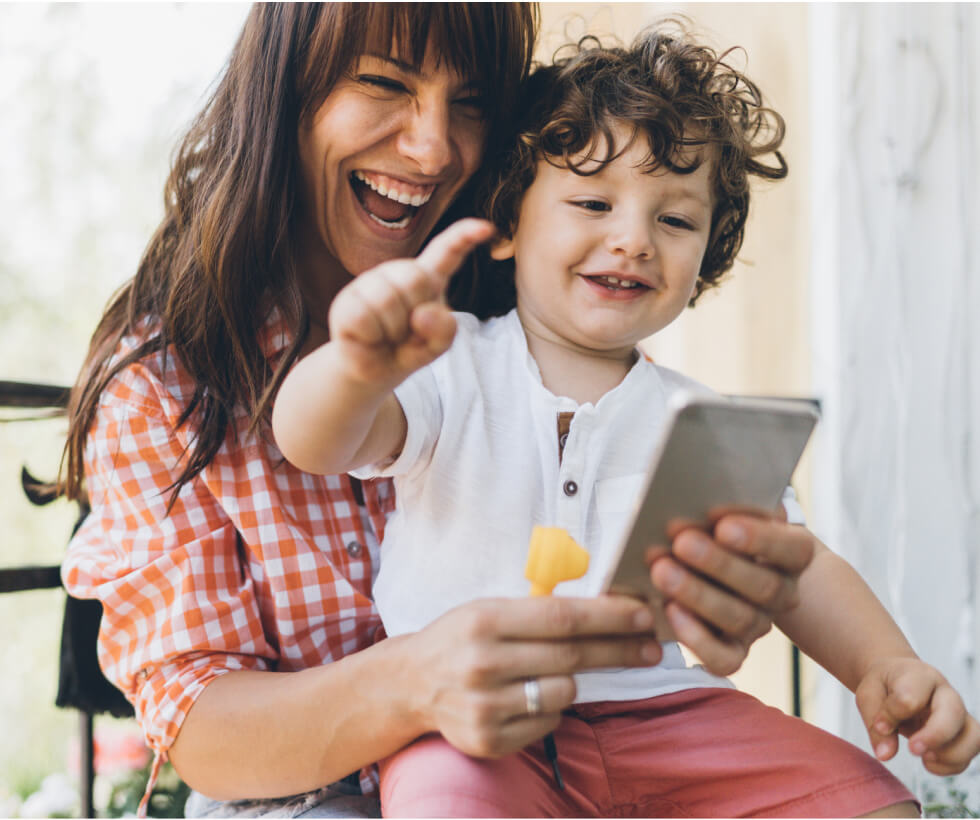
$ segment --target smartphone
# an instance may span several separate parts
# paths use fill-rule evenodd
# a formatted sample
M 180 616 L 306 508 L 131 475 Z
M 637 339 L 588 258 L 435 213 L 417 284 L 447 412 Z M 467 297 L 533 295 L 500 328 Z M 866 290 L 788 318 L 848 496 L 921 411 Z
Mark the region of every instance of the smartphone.
M 667 422 L 654 453 L 644 487 L 635 503 L 631 520 L 603 579 L 600 590 L 627 594 L 656 602 L 661 597 L 650 581 L 648 550 L 669 551 L 673 539 L 682 529 L 693 526 L 708 531 L 724 514 L 735 511 L 774 511 L 780 503 L 819 416 L 817 404 L 811 400 L 692 395 L 684 393 L 670 402 Z

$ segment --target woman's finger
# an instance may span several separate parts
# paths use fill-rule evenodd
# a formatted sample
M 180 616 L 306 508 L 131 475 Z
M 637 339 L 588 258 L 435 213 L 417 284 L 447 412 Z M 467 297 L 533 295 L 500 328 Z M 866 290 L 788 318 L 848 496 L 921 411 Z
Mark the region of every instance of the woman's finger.
M 674 602 L 668 602 L 665 607 L 665 614 L 678 640 L 695 653 L 707 671 L 715 675 L 724 676 L 730 675 L 740 668 L 748 653 L 747 647 L 752 641 L 744 642 L 741 638 L 720 636 L 708 629 L 704 622 L 693 616 L 681 606 Z
M 655 587 L 661 591 L 667 599 L 676 602 L 690 615 L 696 615 L 704 621 L 704 629 L 707 633 L 709 626 L 722 635 L 749 644 L 769 630 L 773 622 L 766 611 L 689 570 L 670 555 L 665 555 L 654 562 L 651 568 L 651 579 Z
M 481 599 L 459 607 L 451 613 L 454 619 L 458 618 L 462 629 L 474 639 L 492 638 L 518 640 L 553 639 L 604 636 L 651 635 L 654 625 L 653 614 L 645 603 L 626 596 L 605 595 L 594 598 L 580 598 L 560 596 L 525 598 Z
M 573 703 L 576 693 L 576 689 L 573 679 L 569 676 L 534 676 L 519 679 L 503 688 L 501 693 L 506 700 L 506 713 L 501 717 L 505 720 L 520 720 L 537 717 L 543 714 L 558 714 Z
M 719 519 L 714 530 L 714 538 L 723 546 L 782 572 L 798 575 L 809 565 L 816 551 L 816 539 L 807 529 L 801 526 L 786 523 L 777 519 L 743 515 L 730 515 Z
M 663 653 L 660 643 L 652 637 L 625 637 L 621 636 L 540 641 L 525 641 L 509 640 L 495 644 L 481 645 L 479 649 L 481 656 L 471 664 L 472 682 L 484 685 L 491 685 L 518 679 L 552 676 L 569 676 L 582 670 L 624 667 L 648 667 L 660 663 Z
M 773 612 L 783 611 L 798 604 L 798 593 L 795 578 L 789 577 L 770 567 L 745 557 L 719 545 L 707 534 L 699 530 L 689 529 L 679 534 L 672 544 L 673 555 L 693 570 L 735 593 L 739 598 Z

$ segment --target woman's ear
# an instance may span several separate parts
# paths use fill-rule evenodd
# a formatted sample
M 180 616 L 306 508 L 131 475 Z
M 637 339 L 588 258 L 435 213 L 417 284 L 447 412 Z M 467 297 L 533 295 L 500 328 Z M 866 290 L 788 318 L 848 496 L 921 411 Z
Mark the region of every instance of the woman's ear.
M 499 261 L 503 261 L 514 257 L 514 242 L 512 238 L 500 236 L 493 240 L 490 247 L 490 255 L 492 259 Z

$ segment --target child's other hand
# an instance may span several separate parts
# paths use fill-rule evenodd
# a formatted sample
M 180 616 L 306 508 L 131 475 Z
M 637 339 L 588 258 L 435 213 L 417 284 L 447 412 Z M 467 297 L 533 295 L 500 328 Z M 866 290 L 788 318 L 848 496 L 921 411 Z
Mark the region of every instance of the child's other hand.
M 343 353 L 352 377 L 361 381 L 393 387 L 416 370 L 430 363 L 449 348 L 455 334 L 455 320 L 442 298 L 451 276 L 474 248 L 493 234 L 493 224 L 482 220 L 465 219 L 455 223 L 431 240 L 417 258 L 392 260 L 360 274 L 335 297 L 329 313 L 330 339 L 344 348 Z
M 980 723 L 967 712 L 961 697 L 935 668 L 916 658 L 891 658 L 876 663 L 861 681 L 856 690 L 857 705 L 864 721 L 876 756 L 882 760 L 891 759 L 898 751 L 898 733 L 907 737 L 910 751 L 921 758 L 926 769 L 935 774 L 945 776 L 963 772 L 980 750 Z

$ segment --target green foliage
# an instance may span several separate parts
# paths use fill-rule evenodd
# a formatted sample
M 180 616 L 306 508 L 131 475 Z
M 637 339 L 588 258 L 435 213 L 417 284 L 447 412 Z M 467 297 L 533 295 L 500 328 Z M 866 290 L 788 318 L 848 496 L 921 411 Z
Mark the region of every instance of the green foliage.
M 976 806 L 970 807 L 966 805 L 969 796 L 967 792 L 956 787 L 956 778 L 950 777 L 943 780 L 945 795 L 941 795 L 934 785 L 928 784 L 924 785 L 922 801 L 924 817 L 939 818 L 980 818 L 980 807 Z
M 147 814 L 151 817 L 170 818 L 183 817 L 185 804 L 190 792 L 189 787 L 182 781 L 169 763 L 164 763 L 161 767 L 157 782 L 150 797 Z M 127 773 L 114 782 L 105 811 L 108 817 L 134 816 L 145 791 L 152 765 L 152 760 L 145 768 Z

